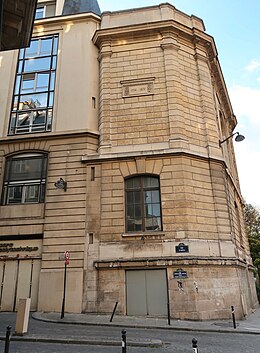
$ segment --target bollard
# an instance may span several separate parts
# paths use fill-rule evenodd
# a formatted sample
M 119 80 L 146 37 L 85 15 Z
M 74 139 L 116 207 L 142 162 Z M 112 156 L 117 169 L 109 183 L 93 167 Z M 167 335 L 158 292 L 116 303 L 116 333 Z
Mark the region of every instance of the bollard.
M 198 350 L 197 341 L 194 337 L 192 340 L 193 353 L 198 353 Z
M 7 326 L 6 335 L 5 342 L 5 346 L 4 353 L 9 353 L 10 338 L 11 334 L 11 326 Z
M 111 316 L 110 319 L 110 321 L 111 323 L 115 314 L 118 303 L 119 302 L 116 302 Z
M 126 353 L 126 330 L 124 330 L 126 329 L 122 330 L 122 353 Z
M 235 330 L 236 328 L 236 324 L 235 313 L 234 306 L 231 306 L 231 310 L 232 314 L 233 326 Z

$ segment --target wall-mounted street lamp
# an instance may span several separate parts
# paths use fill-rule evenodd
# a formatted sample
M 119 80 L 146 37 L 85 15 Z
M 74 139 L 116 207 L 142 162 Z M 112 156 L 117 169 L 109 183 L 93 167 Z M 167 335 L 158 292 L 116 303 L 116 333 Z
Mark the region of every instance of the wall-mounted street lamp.
M 238 135 L 235 137 L 235 141 L 238 142 L 240 142 L 244 140 L 246 138 L 238 132 L 236 132 L 234 133 L 228 137 L 221 141 L 219 141 L 219 146 L 221 146 L 221 144 L 225 142 L 229 139 L 233 137 L 234 135 Z
M 54 186 L 59 189 L 64 189 L 62 190 L 67 191 L 67 182 L 62 178 L 61 178 L 53 184 L 55 185 Z

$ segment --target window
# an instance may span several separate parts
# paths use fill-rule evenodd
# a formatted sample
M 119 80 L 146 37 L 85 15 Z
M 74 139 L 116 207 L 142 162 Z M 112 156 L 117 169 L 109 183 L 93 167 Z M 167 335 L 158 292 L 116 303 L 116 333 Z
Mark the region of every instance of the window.
M 49 17 L 55 16 L 55 10 L 56 6 L 55 2 L 48 3 L 46 2 L 45 4 L 41 4 L 37 6 L 35 16 L 35 20 L 41 19 Z
M 36 8 L 35 17 L 35 19 L 41 19 L 45 17 L 45 15 L 46 7 L 44 6 L 40 6 Z
M 2 202 L 4 204 L 16 204 L 39 203 L 44 202 L 47 165 L 47 154 L 23 154 L 10 157 L 7 159 L 6 164 L 4 180 L 4 184 Z
M 151 231 L 158 231 L 162 230 L 161 208 L 160 195 L 160 190 L 159 181 L 158 177 L 151 176 L 147 176 L 143 175 L 129 178 L 125 180 L 126 206 L 126 232 L 135 232 L 142 231 L 140 232 Z
M 42 132 L 51 130 L 54 93 L 56 67 L 58 44 L 58 36 L 56 35 L 31 40 L 30 47 L 20 50 L 17 71 L 14 93 L 9 131 L 9 134 L 20 134 Z

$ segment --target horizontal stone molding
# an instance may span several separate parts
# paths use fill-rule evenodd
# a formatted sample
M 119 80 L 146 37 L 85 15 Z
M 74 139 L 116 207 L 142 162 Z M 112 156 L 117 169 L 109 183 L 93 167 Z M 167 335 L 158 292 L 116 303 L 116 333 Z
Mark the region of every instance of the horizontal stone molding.
M 153 268 L 161 268 L 177 266 L 217 266 L 240 267 L 244 268 L 248 266 L 249 270 L 253 270 L 253 266 L 237 258 L 223 257 L 211 257 L 179 256 L 174 257 L 156 258 L 144 259 L 146 258 L 126 259 L 110 260 L 106 260 L 94 261 L 94 267 L 98 270 L 112 269 L 113 268 L 118 269 Z

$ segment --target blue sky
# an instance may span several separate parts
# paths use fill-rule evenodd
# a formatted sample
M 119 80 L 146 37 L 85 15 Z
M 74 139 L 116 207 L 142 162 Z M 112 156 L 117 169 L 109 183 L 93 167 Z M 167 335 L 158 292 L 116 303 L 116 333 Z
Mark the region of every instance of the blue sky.
M 232 104 L 234 112 L 237 117 L 238 123 L 236 130 L 247 137 L 242 143 L 234 143 L 235 148 L 241 188 L 244 199 L 249 203 L 260 208 L 260 94 L 260 0 L 173 0 L 168 2 L 180 10 L 190 15 L 193 14 L 203 19 L 206 28 L 206 32 L 214 37 L 217 47 L 220 62 Z M 101 11 L 113 11 L 148 6 L 157 5 L 167 1 L 141 0 L 120 0 L 98 0 Z

